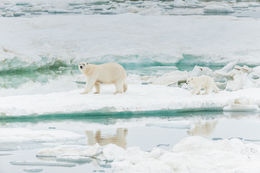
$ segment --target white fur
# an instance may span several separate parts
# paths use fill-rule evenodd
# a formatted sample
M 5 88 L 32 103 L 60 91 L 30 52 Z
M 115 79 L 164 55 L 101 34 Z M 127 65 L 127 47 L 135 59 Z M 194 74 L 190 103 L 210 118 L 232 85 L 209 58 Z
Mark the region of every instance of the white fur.
M 218 89 L 214 80 L 214 79 L 209 76 L 203 75 L 202 76 L 196 77 L 192 77 L 188 79 L 187 78 L 187 83 L 193 87 L 192 95 L 193 94 L 202 94 L 200 93 L 203 88 L 205 90 L 204 94 L 208 94 L 213 91 L 216 92 L 218 92 Z
M 86 90 L 81 94 L 86 94 L 90 92 L 95 85 L 96 90 L 96 94 L 100 94 L 100 84 L 114 84 L 116 89 L 115 95 L 117 93 L 121 93 L 126 92 L 127 89 L 126 78 L 127 77 L 125 69 L 120 65 L 116 63 L 108 63 L 99 65 L 84 63 L 80 63 L 79 66 L 80 71 L 87 77 L 86 88 Z

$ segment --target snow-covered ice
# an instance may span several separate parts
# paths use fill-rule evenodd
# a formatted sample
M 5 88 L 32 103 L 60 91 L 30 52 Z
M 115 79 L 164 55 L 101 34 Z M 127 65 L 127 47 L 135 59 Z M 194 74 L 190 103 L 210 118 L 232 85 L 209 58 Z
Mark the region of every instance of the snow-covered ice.
M 210 2 L 191 0 L 157 1 L 55 0 L 5 0 L 0 2 L 0 115 L 1 120 L 0 137 L 0 171 L 51 172 L 59 168 L 61 172 L 72 171 L 70 172 L 93 171 L 88 165 L 95 164 L 114 173 L 159 173 L 214 172 L 238 173 L 247 172 L 260 173 L 259 135 L 255 131 L 259 126 L 260 86 L 260 71 L 259 50 L 260 34 L 259 2 L 240 2 L 230 1 Z M 114 61 L 123 65 L 128 73 L 128 91 L 121 95 L 113 95 L 115 89 L 113 85 L 101 86 L 101 95 L 92 94 L 84 95 L 79 94 L 83 91 L 83 77 L 75 68 L 80 61 L 87 61 L 91 63 L 102 63 Z M 207 95 L 192 95 L 185 81 L 189 76 L 210 75 L 217 83 L 221 91 Z M 93 112 L 107 115 L 126 113 L 139 112 L 158 113 L 155 118 L 147 117 L 138 118 L 129 116 L 125 119 L 120 117 L 98 118 Z M 177 112 L 177 117 L 160 116 L 161 111 Z M 216 110 L 220 112 L 203 112 L 200 117 L 193 114 L 193 110 Z M 192 117 L 185 117 L 177 111 L 186 111 Z M 240 111 L 248 111 L 242 119 Z M 234 17 L 246 15 L 255 17 Z M 80 113 L 81 119 L 74 118 Z M 87 119 L 88 114 L 95 117 Z M 56 119 L 49 119 L 53 114 Z M 223 120 L 218 116 L 225 116 Z M 231 138 L 236 135 L 240 138 Z M 65 114 L 71 114 L 66 118 Z M 206 138 L 194 135 L 206 136 Z
M 0 65 L 0 70 L 7 70 L 23 68 L 37 68 L 55 63 L 62 62 L 68 65 L 74 65 L 81 61 L 98 62 L 114 61 L 124 63 L 142 63 L 146 64 L 151 62 L 170 63 L 177 63 L 187 55 L 192 55 L 194 56 L 190 63 L 194 62 L 215 63 L 225 63 L 237 60 L 241 63 L 254 65 L 259 64 L 258 58 L 259 52 L 258 45 L 255 43 L 260 42 L 259 36 L 260 24 L 260 19 L 244 18 L 239 18 L 228 16 L 145 16 L 130 14 L 123 15 L 107 16 L 64 16 L 62 15 L 49 17 L 47 16 L 41 16 L 37 18 L 0 18 L 0 35 L 1 39 L 0 48 L 0 61 L 6 62 Z
M 192 95 L 190 91 L 188 90 L 176 87 L 170 87 L 158 85 L 145 85 L 131 84 L 128 90 L 125 94 L 120 94 L 114 95 L 114 86 L 102 86 L 101 94 L 97 95 L 92 93 L 85 95 L 79 94 L 84 89 L 79 89 L 66 92 L 61 92 L 44 94 L 9 96 L 1 97 L 0 100 L 0 110 L 2 116 L 40 115 L 47 114 L 52 114 L 85 113 L 94 111 L 107 112 L 136 111 L 172 110 L 182 110 L 205 109 L 209 110 L 212 109 L 222 110 L 222 108 L 238 97 L 246 96 L 256 104 L 260 103 L 260 88 L 249 88 L 231 92 L 227 91 L 222 91 L 218 94 L 200 95 Z
M 260 146 L 252 143 L 246 143 L 237 138 L 220 140 L 210 140 L 202 137 L 194 136 L 192 137 L 188 137 L 183 139 L 172 148 L 172 150 L 165 150 L 157 147 L 150 151 L 143 151 L 137 147 L 131 147 L 124 149 L 112 144 L 100 147 L 101 153 L 95 157 L 98 159 L 106 160 L 111 162 L 113 172 L 126 172 L 155 173 L 159 172 L 166 173 L 171 173 L 175 172 L 180 173 L 184 173 L 190 170 L 193 172 L 199 172 L 201 171 L 214 173 L 221 172 L 247 172 L 247 171 L 255 173 L 260 171 L 259 160 L 260 162 L 260 153 L 259 155 Z M 66 148 L 60 145 L 59 150 L 63 150 L 68 155 L 81 157 L 83 155 L 79 152 L 75 152 L 69 148 L 65 151 Z M 58 148 L 47 148 L 40 151 L 41 153 L 47 151 L 49 152 L 53 150 L 54 156 L 59 156 L 59 154 L 55 154 Z
M 0 133 L 0 143 L 14 143 L 37 142 L 53 142 L 71 140 L 78 140 L 84 136 L 81 135 L 70 131 L 60 130 L 33 130 L 26 128 L 1 128 Z
M 213 4 L 206 6 L 204 9 L 204 13 L 214 13 L 212 14 L 217 13 L 233 13 L 234 11 L 232 7 L 226 4 Z

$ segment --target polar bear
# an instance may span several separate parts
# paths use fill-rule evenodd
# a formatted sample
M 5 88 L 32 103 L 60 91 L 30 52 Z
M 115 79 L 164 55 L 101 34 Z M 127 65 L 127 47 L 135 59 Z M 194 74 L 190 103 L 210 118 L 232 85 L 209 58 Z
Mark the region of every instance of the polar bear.
M 187 79 L 187 83 L 193 87 L 192 95 L 193 94 L 200 94 L 201 89 L 204 89 L 205 90 L 204 94 L 210 94 L 208 93 L 212 91 L 212 90 L 217 93 L 218 91 L 218 89 L 214 80 L 214 79 L 209 76 L 205 75 L 201 75 L 203 76 L 196 77 L 192 77 Z
M 84 63 L 80 63 L 78 66 L 80 71 L 87 77 L 86 85 L 86 89 L 85 90 L 82 94 L 86 94 L 92 91 L 93 86 L 95 86 L 96 90 L 95 94 L 99 94 L 100 92 L 100 84 L 114 84 L 116 89 L 115 94 L 120 93 L 126 92 L 127 89 L 126 78 L 127 77 L 125 69 L 119 64 L 115 63 L 109 63 L 97 65 L 93 64 Z

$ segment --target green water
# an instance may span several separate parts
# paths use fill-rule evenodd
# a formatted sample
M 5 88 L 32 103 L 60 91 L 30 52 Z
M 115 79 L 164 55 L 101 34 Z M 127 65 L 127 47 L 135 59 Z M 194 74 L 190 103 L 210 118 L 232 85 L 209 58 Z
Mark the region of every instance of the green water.
M 80 121 L 85 120 L 91 122 L 105 123 L 103 122 L 109 123 L 109 122 L 113 123 L 115 119 L 130 119 L 134 118 L 155 117 L 165 118 L 174 117 L 186 117 L 199 116 L 197 115 L 204 116 L 213 117 L 222 113 L 222 108 L 213 108 L 209 109 L 196 109 L 174 110 L 169 110 L 147 111 L 140 111 L 132 112 L 128 111 L 122 112 L 103 112 L 102 110 L 85 113 L 79 113 L 57 114 L 36 115 L 26 116 L 22 116 L 24 115 L 16 116 L 0 116 L 0 121 L 5 123 L 22 122 L 33 122 L 38 123 L 36 122 L 60 121 L 67 120 Z

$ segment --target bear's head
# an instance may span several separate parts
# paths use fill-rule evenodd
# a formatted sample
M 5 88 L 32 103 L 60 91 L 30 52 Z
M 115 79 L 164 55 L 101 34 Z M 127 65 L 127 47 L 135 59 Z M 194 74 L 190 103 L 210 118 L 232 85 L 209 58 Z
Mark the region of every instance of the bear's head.
M 191 84 L 193 80 L 193 77 L 189 77 L 186 81 L 187 84 Z
M 83 63 L 79 63 L 78 67 L 81 72 L 87 69 L 88 63 L 81 62 Z

